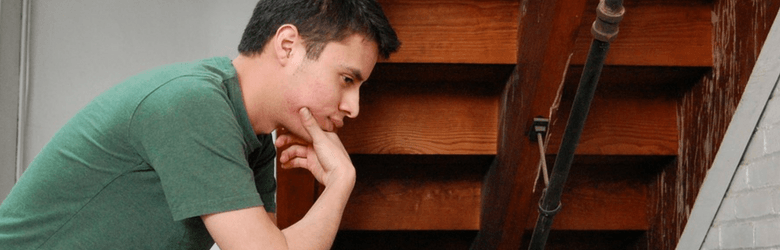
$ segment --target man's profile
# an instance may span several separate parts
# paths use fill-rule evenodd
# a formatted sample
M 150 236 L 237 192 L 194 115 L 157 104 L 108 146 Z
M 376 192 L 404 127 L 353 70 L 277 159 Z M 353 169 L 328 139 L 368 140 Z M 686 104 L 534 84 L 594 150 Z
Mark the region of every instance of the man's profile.
M 233 59 L 219 57 L 159 67 L 134 76 L 99 95 L 63 126 L 35 159 L 0 206 L 0 246 L 16 249 L 207 249 L 215 242 L 223 249 L 328 249 L 332 244 L 346 203 L 355 181 L 355 169 L 335 132 L 349 118 L 356 118 L 359 112 L 359 88 L 369 77 L 379 56 L 386 58 L 398 49 L 399 42 L 380 6 L 373 0 L 327 0 L 309 1 L 261 0 L 256 6 L 238 47 L 239 55 Z M 278 158 L 283 168 L 306 168 L 326 188 L 307 215 L 293 226 L 280 230 L 275 224 L 273 162 Z M 280 136 L 273 142 L 270 133 L 276 130 Z

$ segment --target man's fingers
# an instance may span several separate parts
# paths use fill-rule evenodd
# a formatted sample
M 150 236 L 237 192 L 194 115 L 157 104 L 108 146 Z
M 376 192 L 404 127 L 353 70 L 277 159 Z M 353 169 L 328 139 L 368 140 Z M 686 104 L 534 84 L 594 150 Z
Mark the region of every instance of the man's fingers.
M 274 144 L 277 148 L 284 148 L 288 147 L 292 145 L 306 145 L 310 143 L 298 137 L 291 134 L 284 134 L 282 135 L 278 135 L 276 140 Z
M 308 164 L 308 159 L 306 158 L 293 158 L 288 161 L 284 163 L 282 163 L 282 168 L 287 169 L 298 168 L 309 169 Z
M 286 148 L 279 153 L 279 158 L 280 162 L 284 163 L 292 159 L 297 157 L 306 158 L 308 153 L 308 149 L 306 146 L 298 145 L 293 145 L 291 146 Z
M 306 158 L 302 158 L 298 157 L 289 160 L 281 165 L 283 169 L 301 168 L 309 171 L 318 181 L 322 183 L 322 176 L 324 175 L 324 171 L 319 165 L 315 165 L 308 162 L 312 159 Z
M 320 127 L 316 120 L 312 115 L 308 108 L 304 107 L 299 110 L 303 126 L 307 131 L 312 138 L 313 141 L 320 140 L 324 136 L 324 132 Z

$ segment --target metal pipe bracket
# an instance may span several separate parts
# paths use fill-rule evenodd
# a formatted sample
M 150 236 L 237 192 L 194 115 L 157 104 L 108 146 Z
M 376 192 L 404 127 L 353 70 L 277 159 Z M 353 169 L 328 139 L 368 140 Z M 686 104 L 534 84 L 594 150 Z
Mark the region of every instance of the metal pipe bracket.
M 605 0 L 601 0 L 597 8 L 597 19 L 593 23 L 591 32 L 595 39 L 605 42 L 612 42 L 616 38 L 619 31 L 618 24 L 622 19 L 626 9 L 621 5 L 618 5 L 613 8 L 605 3 Z
M 558 202 L 557 207 L 551 210 L 548 210 L 544 209 L 541 199 L 538 205 L 538 208 L 540 215 L 547 217 L 552 217 L 554 216 L 561 210 L 562 204 L 560 201 Z
M 541 117 L 537 117 L 533 119 L 533 121 L 531 129 L 528 133 L 529 138 L 532 142 L 536 142 L 537 140 L 537 134 L 541 134 L 542 139 L 543 138 L 547 136 L 546 135 L 548 131 L 549 123 L 549 119 Z

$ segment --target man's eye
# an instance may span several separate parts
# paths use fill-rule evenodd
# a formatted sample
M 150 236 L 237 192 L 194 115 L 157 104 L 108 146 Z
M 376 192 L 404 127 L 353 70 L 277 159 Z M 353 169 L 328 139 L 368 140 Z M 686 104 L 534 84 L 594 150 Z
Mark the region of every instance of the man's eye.
M 353 83 L 353 79 L 349 77 L 344 76 L 343 79 L 344 83 L 351 84 Z

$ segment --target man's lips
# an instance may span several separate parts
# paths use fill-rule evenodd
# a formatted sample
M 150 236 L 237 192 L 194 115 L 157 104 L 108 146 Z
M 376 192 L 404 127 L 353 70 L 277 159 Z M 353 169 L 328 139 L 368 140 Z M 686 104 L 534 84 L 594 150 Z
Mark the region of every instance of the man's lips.
M 341 128 L 344 124 L 342 120 L 336 119 L 331 118 L 329 124 L 327 124 L 329 128 L 327 130 L 330 132 L 337 132 L 339 128 Z
M 342 120 L 332 119 L 331 120 L 336 130 L 337 129 L 343 127 L 344 123 Z

